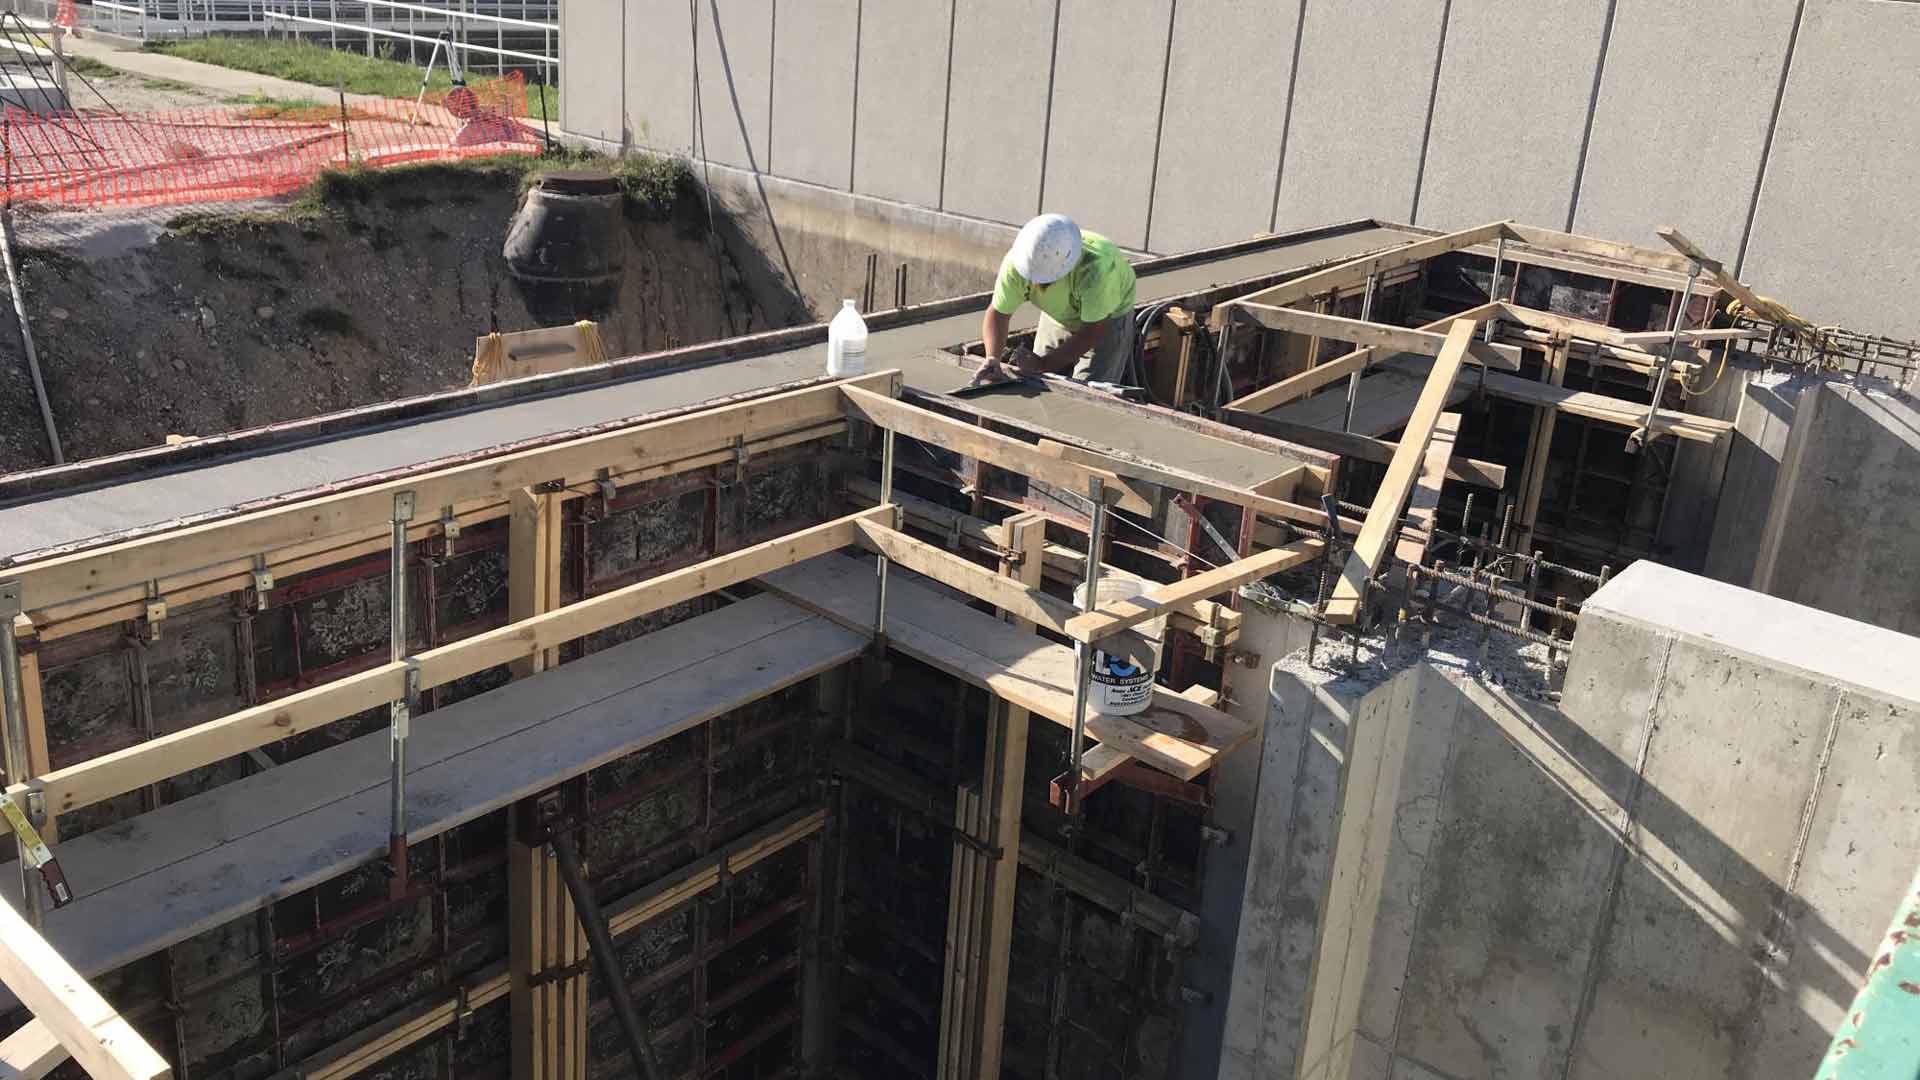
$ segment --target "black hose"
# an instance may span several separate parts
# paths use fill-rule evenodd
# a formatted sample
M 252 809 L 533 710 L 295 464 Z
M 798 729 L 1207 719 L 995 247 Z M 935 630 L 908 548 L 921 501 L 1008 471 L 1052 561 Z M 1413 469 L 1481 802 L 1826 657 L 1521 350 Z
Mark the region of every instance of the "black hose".
M 617 1019 L 629 1044 L 629 1050 L 636 1067 L 647 1080 L 661 1080 L 662 1074 L 646 1039 L 613 946 L 607 923 L 592 892 L 585 881 L 571 838 L 565 832 L 556 830 L 549 839 L 559 871 L 572 898 L 576 914 L 588 938 L 592 960 L 606 986 Z

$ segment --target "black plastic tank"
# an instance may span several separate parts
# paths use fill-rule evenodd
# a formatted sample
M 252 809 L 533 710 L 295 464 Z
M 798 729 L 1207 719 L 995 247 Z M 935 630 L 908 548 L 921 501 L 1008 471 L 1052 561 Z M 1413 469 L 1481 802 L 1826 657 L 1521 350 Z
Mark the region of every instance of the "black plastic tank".
M 626 237 L 623 214 L 624 200 L 619 182 L 609 173 L 594 170 L 554 171 L 540 178 L 522 201 L 509 228 L 502 253 L 530 314 L 542 325 L 562 325 L 584 319 L 602 320 L 612 309 L 624 272 Z

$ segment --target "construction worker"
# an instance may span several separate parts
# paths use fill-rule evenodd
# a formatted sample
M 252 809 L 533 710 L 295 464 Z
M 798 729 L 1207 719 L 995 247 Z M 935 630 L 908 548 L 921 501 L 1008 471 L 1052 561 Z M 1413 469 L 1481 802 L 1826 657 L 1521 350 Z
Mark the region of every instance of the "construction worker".
M 1070 371 L 1075 380 L 1125 384 L 1134 350 L 1135 274 L 1119 248 L 1102 235 L 1080 229 L 1068 216 L 1045 213 L 1022 226 L 1002 264 L 982 328 L 988 362 L 975 377 L 975 383 L 1001 381 L 1014 376 Z M 1029 300 L 1042 311 L 1031 351 L 1006 356 L 1010 316 Z

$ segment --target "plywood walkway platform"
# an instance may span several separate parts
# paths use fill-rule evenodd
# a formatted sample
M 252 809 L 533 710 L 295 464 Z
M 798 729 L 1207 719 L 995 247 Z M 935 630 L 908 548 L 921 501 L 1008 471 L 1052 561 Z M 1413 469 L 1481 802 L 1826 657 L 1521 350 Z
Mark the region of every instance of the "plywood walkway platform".
M 419 842 L 847 661 L 866 647 L 868 637 L 771 595 L 761 595 L 427 714 L 414 721 L 407 786 L 410 842 Z M 60 859 L 79 896 L 73 904 L 48 913 L 47 939 L 85 976 L 101 974 L 387 854 L 389 826 L 388 736 L 384 729 L 61 844 Z M 18 875 L 6 875 L 10 901 L 17 903 Z

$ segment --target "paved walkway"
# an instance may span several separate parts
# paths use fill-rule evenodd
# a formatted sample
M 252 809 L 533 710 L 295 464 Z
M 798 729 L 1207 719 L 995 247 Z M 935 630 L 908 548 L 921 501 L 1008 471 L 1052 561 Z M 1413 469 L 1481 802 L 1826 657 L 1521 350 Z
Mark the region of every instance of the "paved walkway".
M 147 78 L 170 80 L 199 88 L 219 97 L 258 96 L 279 99 L 327 101 L 337 100 L 335 91 L 310 84 L 203 63 L 161 53 L 143 51 L 137 47 L 89 34 L 81 37 L 67 37 L 63 45 L 69 53 L 94 59 L 124 71 Z M 347 94 L 348 100 L 356 102 L 385 100 L 373 95 Z

